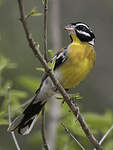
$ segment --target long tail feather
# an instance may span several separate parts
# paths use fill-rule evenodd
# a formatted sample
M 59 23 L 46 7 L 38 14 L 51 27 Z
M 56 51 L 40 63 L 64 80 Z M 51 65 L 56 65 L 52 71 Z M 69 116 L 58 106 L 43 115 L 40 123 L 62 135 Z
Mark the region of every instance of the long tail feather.
M 30 119 L 29 119 L 25 125 L 21 123 L 21 124 L 18 128 L 18 133 L 24 135 L 25 135 L 29 134 L 33 127 L 37 119 L 37 115 L 34 116 Z
M 8 129 L 8 131 L 12 132 L 13 131 L 17 129 L 19 134 L 25 135 L 29 134 L 33 127 L 33 126 L 37 119 L 37 113 L 38 115 L 45 104 L 46 102 L 43 103 L 40 101 L 36 103 L 34 103 L 34 100 L 33 100 L 24 111 L 24 112 L 17 117 L 11 124 Z

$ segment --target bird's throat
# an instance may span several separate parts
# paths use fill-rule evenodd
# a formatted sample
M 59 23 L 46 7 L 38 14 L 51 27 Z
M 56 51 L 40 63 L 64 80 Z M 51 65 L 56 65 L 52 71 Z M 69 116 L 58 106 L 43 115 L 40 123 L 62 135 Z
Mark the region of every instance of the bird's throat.
M 76 34 L 71 34 L 70 36 L 71 40 L 71 43 L 79 43 L 80 45 L 81 41 L 79 39 Z

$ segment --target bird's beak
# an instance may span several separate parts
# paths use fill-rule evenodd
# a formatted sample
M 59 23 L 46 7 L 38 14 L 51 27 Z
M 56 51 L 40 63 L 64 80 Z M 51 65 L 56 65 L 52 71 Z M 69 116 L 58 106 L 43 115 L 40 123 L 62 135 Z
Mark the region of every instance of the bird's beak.
M 74 31 L 74 28 L 69 25 L 67 25 L 67 27 L 66 25 L 64 29 L 68 31 Z

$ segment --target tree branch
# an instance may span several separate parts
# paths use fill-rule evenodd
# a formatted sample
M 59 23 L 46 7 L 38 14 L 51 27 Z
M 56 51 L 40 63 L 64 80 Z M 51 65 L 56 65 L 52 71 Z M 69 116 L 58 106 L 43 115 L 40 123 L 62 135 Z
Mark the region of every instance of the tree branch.
M 74 136 L 73 134 L 72 136 L 72 134 L 66 126 L 62 123 L 61 124 L 64 128 L 66 132 L 70 135 L 79 146 L 82 150 L 86 150 L 85 149 L 81 144 Z
M 113 131 L 113 125 L 112 125 L 105 134 L 99 142 L 100 146 L 102 144 L 108 135 L 111 131 L 112 129 Z M 95 147 L 94 150 L 96 150 Z
M 47 20 L 48 6 L 48 0 L 45 0 L 44 3 L 44 57 L 47 62 L 48 62 L 48 54 L 47 41 Z
M 99 144 L 101 145 L 105 139 L 111 131 L 112 129 L 113 131 L 113 124 L 109 130 L 108 130 L 100 141 Z
M 45 0 L 44 3 L 44 57 L 46 61 L 47 63 L 48 61 L 48 56 L 47 41 L 47 16 L 48 4 L 48 0 Z M 46 138 L 45 131 L 45 107 L 43 107 L 42 111 L 42 115 L 41 118 L 42 116 L 41 123 L 41 130 L 43 142 L 45 150 L 49 150 L 49 149 Z
M 47 72 L 54 84 L 62 95 L 65 101 L 68 105 L 73 113 L 76 117 L 78 116 L 78 120 L 84 132 L 88 138 L 89 140 L 97 150 L 103 150 L 103 148 L 101 147 L 96 139 L 91 132 L 82 116 L 81 115 L 79 111 L 79 116 L 78 113 L 78 106 L 73 103 L 70 97 L 66 92 L 59 82 L 55 77 L 53 72 L 52 72 L 50 68 L 41 54 L 39 50 L 39 47 L 37 47 L 36 42 L 32 39 L 31 34 L 28 29 L 27 24 L 25 18 L 24 10 L 23 5 L 23 0 L 18 0 L 20 14 L 21 18 L 20 19 L 23 25 L 23 27 L 25 31 L 26 37 L 28 41 L 29 45 L 32 49 L 35 55 L 39 60 L 45 69 L 46 73 Z
M 43 107 L 42 111 L 42 115 L 41 124 L 41 129 L 43 142 L 45 150 L 49 150 L 49 148 L 46 140 L 45 133 L 45 109 Z
M 11 119 L 10 106 L 10 87 L 8 87 L 8 113 L 9 125 L 11 124 Z M 20 150 L 20 148 L 16 139 L 15 133 L 13 132 L 11 132 L 14 142 L 16 146 L 17 150 Z

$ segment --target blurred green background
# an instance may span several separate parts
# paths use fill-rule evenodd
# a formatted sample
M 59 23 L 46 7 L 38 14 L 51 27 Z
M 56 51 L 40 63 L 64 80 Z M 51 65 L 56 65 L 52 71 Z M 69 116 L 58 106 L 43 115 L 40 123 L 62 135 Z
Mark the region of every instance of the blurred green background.
M 85 80 L 76 87 L 74 91 L 79 92 L 83 96 L 83 100 L 79 101 L 79 103 L 81 106 L 82 112 L 94 112 L 98 113 L 103 114 L 108 111 L 113 109 L 113 1 L 111 0 L 92 0 L 68 0 L 70 1 L 63 0 L 59 1 L 59 7 L 60 29 L 62 42 L 61 43 L 61 47 L 58 46 L 56 50 L 68 45 L 69 41 L 67 34 L 64 30 L 64 26 L 69 23 L 79 21 L 85 22 L 91 26 L 93 31 L 96 36 L 96 44 L 95 49 L 97 54 L 95 67 Z M 0 55 L 5 57 L 9 59 L 18 65 L 15 69 L 6 69 L 3 73 L 3 84 L 7 81 L 12 81 L 12 89 L 20 90 L 26 93 L 29 96 L 23 96 L 21 102 L 23 103 L 27 98 L 31 97 L 37 88 L 38 87 L 41 74 L 40 72 L 36 71 L 36 67 L 40 66 L 39 60 L 38 62 L 28 45 L 24 32 L 23 28 L 19 20 L 19 16 L 18 5 L 16 0 L 0 0 L 0 51 Z M 30 17 L 28 20 L 29 29 L 31 30 L 36 41 L 40 42 L 40 48 L 43 54 L 43 15 L 38 17 Z M 16 149 L 11 136 L 7 131 L 6 133 L 7 126 L 0 126 L 0 150 Z M 41 0 L 31 0 L 33 1 L 24 0 L 25 10 L 28 13 L 32 8 L 36 7 L 39 12 L 43 13 L 43 5 Z M 33 146 L 30 139 L 33 133 L 28 136 L 23 138 L 20 136 L 18 136 L 19 141 L 22 150 L 31 150 L 31 147 L 33 150 L 37 149 L 37 146 Z M 48 23 L 48 49 L 53 49 L 52 42 L 51 22 L 50 20 L 51 0 L 49 4 Z M 40 136 L 40 132 L 37 136 Z M 42 145 L 39 141 L 40 145 Z

